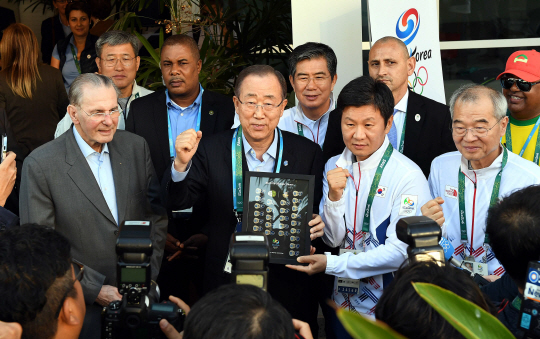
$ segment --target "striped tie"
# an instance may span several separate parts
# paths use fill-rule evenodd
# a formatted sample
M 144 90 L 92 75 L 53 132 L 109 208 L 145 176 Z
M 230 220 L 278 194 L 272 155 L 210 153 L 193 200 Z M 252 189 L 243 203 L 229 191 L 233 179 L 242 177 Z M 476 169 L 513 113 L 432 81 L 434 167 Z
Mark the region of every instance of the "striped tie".
M 395 149 L 399 148 L 398 147 L 397 142 L 397 128 L 396 130 L 395 122 L 393 122 L 392 125 L 390 132 L 388 133 L 388 137 L 390 142 L 394 148 Z M 400 111 L 398 109 L 394 109 L 393 115 L 395 116 L 396 113 Z

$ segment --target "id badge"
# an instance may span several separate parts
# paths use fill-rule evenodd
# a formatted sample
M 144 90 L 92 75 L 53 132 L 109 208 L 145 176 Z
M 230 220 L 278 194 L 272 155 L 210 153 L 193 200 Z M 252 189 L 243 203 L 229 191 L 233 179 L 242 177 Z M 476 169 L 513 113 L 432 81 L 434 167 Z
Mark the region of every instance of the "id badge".
M 360 280 L 358 279 L 351 279 L 338 277 L 337 284 L 337 289 L 338 293 L 358 294 L 359 290 Z M 340 255 L 345 253 L 352 252 L 353 254 L 357 254 L 363 252 L 363 247 L 360 249 L 340 249 Z
M 473 273 L 476 273 L 483 276 L 487 276 L 488 274 L 488 266 L 486 263 L 476 262 L 473 265 Z
M 465 258 L 467 259 L 463 261 L 461 267 L 466 269 L 473 273 L 475 273 L 475 265 L 478 263 L 476 262 L 471 260 L 467 260 L 469 258 Z

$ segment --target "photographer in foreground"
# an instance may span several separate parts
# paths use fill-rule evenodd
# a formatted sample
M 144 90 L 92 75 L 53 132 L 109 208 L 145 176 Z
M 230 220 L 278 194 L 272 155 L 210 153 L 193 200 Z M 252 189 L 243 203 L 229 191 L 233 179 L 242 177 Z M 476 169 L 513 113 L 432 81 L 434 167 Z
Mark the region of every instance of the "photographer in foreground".
M 37 225 L 25 225 L 4 231 L 0 237 L 0 303 L 0 321 L 9 322 L 18 322 L 22 327 L 22 338 L 43 339 L 61 338 L 66 339 L 77 339 L 81 330 L 86 310 L 80 281 L 84 274 L 84 267 L 72 262 L 70 251 L 71 247 L 67 239 L 59 233 L 52 229 Z M 12 329 L 17 329 L 15 324 L 9 324 Z M 0 332 L 5 330 L 0 327 Z M 4 338 L 2 332 L 0 338 Z
M 540 257 L 540 224 L 536 221 L 540 220 L 540 186 L 530 186 L 513 193 L 501 201 L 489 210 L 486 223 L 486 232 L 490 238 L 492 248 L 499 261 L 504 267 L 510 279 L 504 277 L 488 286 L 489 290 L 485 292 L 495 301 L 501 301 L 498 318 L 518 339 L 523 335 L 519 327 L 520 308 L 523 298 L 523 293 L 525 286 L 529 261 L 538 261 Z M 518 286 L 516 290 L 512 283 Z
M 434 261 L 432 262 L 418 262 L 400 268 L 396 273 L 393 281 L 384 292 L 379 300 L 375 312 L 376 319 L 383 321 L 393 329 L 406 337 L 419 339 L 426 338 L 462 338 L 464 337 L 415 291 L 412 282 L 421 282 L 430 283 L 446 289 L 474 303 L 485 310 L 491 313 L 493 308 L 489 302 L 485 300 L 479 288 L 466 273 L 448 265 L 441 267 Z M 415 315 L 413 317 L 403 315 Z
M 175 303 L 188 314 L 185 321 L 183 334 L 179 334 L 165 319 L 160 322 L 160 327 L 169 339 L 181 338 L 185 339 L 236 338 L 245 338 L 286 339 L 299 338 L 312 339 L 313 337 L 307 323 L 292 318 L 286 310 L 266 292 L 259 288 L 249 285 L 241 285 L 229 284 L 220 287 L 210 292 L 197 302 L 191 310 L 183 301 L 171 295 L 170 300 Z

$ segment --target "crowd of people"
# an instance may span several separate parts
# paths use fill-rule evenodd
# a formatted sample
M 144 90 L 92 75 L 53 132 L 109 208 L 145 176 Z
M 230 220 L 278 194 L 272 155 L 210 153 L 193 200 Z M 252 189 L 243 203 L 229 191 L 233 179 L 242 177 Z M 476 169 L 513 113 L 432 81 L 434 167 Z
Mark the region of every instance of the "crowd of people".
M 458 333 L 414 292 L 410 281 L 431 282 L 452 291 L 496 315 L 515 335 L 519 334 L 515 300 L 522 300 L 527 261 L 538 260 L 540 240 L 535 222 L 540 196 L 540 141 L 538 129 L 540 118 L 540 53 L 533 50 L 514 52 L 499 76 L 502 92 L 474 84 L 462 86 L 452 95 L 449 107 L 415 93 L 408 86 L 408 79 L 417 63 L 401 40 L 387 36 L 373 43 L 368 60 L 369 74 L 350 81 L 335 98 L 333 90 L 337 80 L 337 58 L 331 47 L 314 41 L 296 47 L 289 57 L 289 78 L 298 102 L 287 110 L 287 78 L 267 64 L 245 67 L 235 80 L 233 99 L 203 88 L 198 79 L 202 65 L 197 42 L 187 35 L 172 35 L 162 43 L 160 66 L 166 90 L 151 92 L 135 82 L 140 62 L 138 38 L 126 32 L 109 31 L 97 37 L 90 34 L 91 8 L 83 2 L 53 1 L 60 14 L 43 26 L 57 34 L 41 54 L 52 66 L 39 63 L 37 39 L 27 26 L 15 23 L 5 30 L 1 44 L 0 101 L 2 134 L 7 136 L 8 153 L 0 165 L 0 302 L 0 331 L 25 338 L 100 338 L 103 307 L 123 298 L 118 289 L 116 241 L 123 221 L 150 220 L 153 247 L 151 279 L 160 286 L 160 300 L 170 300 L 189 313 L 185 325 L 184 338 L 247 337 L 285 338 L 318 336 L 317 314 L 320 305 L 325 316 L 327 338 L 349 338 L 327 300 L 342 308 L 380 319 L 405 336 L 453 338 Z M 247 171 L 308 175 L 315 177 L 313 214 L 308 225 L 312 249 L 310 255 L 297 257 L 300 265 L 269 264 L 268 293 L 249 286 L 231 286 L 228 266 L 229 240 L 242 221 L 242 208 L 235 193 Z M 476 265 L 490 283 L 480 290 L 469 277 L 451 267 L 426 262 L 407 266 L 407 245 L 396 236 L 396 224 L 401 218 L 422 215 L 435 220 L 455 249 L 454 257 Z M 164 319 L 159 325 L 170 339 L 181 336 Z

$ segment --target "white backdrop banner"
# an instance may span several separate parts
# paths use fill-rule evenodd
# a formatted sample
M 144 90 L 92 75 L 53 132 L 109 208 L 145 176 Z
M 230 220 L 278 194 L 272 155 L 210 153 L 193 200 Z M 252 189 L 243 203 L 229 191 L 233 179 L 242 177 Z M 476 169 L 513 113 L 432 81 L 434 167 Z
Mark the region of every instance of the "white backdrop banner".
M 361 0 L 340 0 L 332 2 L 325 0 L 291 0 L 293 39 L 293 47 L 309 42 L 317 42 L 329 45 L 334 51 L 338 59 L 337 70 L 338 79 L 333 92 L 336 100 L 342 88 L 351 80 L 362 75 L 363 62 L 362 57 L 362 21 Z
M 368 4 L 372 44 L 382 37 L 393 36 L 402 40 L 407 46 L 410 56 L 416 56 L 416 70 L 409 78 L 409 87 L 418 94 L 428 97 L 441 103 L 445 103 L 445 96 L 441 61 L 440 50 L 437 1 L 415 0 L 387 0 L 383 1 L 377 0 L 370 0 Z

